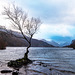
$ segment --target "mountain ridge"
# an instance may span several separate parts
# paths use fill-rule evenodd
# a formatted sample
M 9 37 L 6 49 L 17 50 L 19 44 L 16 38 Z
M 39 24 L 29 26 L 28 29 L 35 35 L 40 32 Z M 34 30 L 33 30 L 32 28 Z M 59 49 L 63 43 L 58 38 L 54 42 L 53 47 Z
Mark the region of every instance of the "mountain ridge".
M 66 47 L 69 47 L 74 48 L 75 50 L 75 39 L 73 40 L 72 40 L 71 44 Z
M 8 46 L 13 47 L 11 46 L 16 47 L 14 46 L 20 47 L 18 46 L 23 47 L 27 47 L 28 46 L 28 42 L 27 44 L 26 40 L 19 38 L 16 37 L 4 31 L 1 31 L 0 29 L 0 36 L 2 39 L 7 45 L 5 46 Z M 42 41 L 43 40 L 32 39 L 32 41 L 31 39 L 32 43 L 31 47 L 53 47 L 53 46 L 47 43 Z M 1 38 L 0 40 L 1 42 Z M 28 38 L 28 37 L 27 36 L 27 38 Z
M 56 47 L 59 47 L 59 44 L 56 42 L 52 40 L 50 41 L 48 41 L 44 39 L 42 39 L 42 41 L 47 42 L 47 43 L 52 45 Z

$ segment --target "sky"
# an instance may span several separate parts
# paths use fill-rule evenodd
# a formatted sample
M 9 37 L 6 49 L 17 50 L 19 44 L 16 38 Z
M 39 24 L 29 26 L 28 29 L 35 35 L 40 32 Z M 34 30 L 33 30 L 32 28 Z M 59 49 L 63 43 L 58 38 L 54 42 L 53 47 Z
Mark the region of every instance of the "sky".
M 34 36 L 34 38 L 39 39 L 45 39 L 51 41 L 49 40 L 53 40 L 59 43 L 63 42 L 67 42 L 73 40 L 71 39 L 75 39 L 75 0 L 0 0 L 0 11 L 3 11 L 3 6 L 8 5 L 11 3 L 14 3 L 22 8 L 27 12 L 30 17 L 34 17 L 38 18 L 37 17 L 41 19 L 42 23 L 40 27 Z M 10 23 L 5 20 L 4 22 L 4 19 L 2 15 L 0 14 L 1 15 L 0 18 L 0 25 L 4 25 L 8 26 L 8 24 L 8 23 Z

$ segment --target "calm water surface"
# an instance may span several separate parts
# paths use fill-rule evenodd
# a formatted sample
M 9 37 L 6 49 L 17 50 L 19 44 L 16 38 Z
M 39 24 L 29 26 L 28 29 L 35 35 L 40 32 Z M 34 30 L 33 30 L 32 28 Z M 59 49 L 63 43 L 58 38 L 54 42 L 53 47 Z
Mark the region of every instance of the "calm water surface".
M 57 67 L 57 68 L 66 70 L 73 71 L 75 72 L 75 50 L 71 48 L 57 48 L 43 47 L 33 47 L 35 48 L 32 47 L 28 50 L 30 50 L 29 57 L 30 59 L 38 61 L 42 61 L 43 62 Z M 27 48 L 23 47 L 7 47 L 6 50 L 0 50 L 0 60 L 1 62 L 5 62 L 5 63 L 9 61 L 10 60 L 14 60 L 20 58 L 22 58 L 24 56 L 25 50 Z

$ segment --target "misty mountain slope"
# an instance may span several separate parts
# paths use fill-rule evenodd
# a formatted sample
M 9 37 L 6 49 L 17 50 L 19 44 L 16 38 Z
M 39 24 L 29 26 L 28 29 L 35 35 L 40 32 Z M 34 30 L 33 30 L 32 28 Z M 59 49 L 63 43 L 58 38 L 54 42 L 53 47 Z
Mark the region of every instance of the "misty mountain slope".
M 36 47 L 54 47 L 54 46 L 45 42 L 41 40 L 32 39 L 32 45 L 30 46 L 34 46 L 34 43 Z
M 71 44 L 71 42 L 64 42 L 66 43 L 61 43 L 60 46 L 62 47 L 67 46 Z
M 56 47 L 60 46 L 59 45 L 59 44 L 52 40 L 50 41 L 48 41 L 44 39 L 41 40 L 47 43 Z
M 27 44 L 26 40 L 19 38 L 16 37 L 11 35 L 11 34 L 6 33 L 8 32 L 2 31 L 0 29 L 0 37 L 2 37 L 2 38 L 7 45 L 8 46 L 19 46 L 17 47 L 22 46 L 26 46 L 24 47 L 28 46 L 28 42 Z M 53 46 L 47 43 L 40 40 L 32 39 L 32 46 L 35 47 L 53 47 Z M 16 35 L 19 36 L 21 35 Z M 14 33 L 15 33 L 15 32 L 14 31 Z M 17 32 L 16 31 L 16 33 L 17 33 Z M 18 34 L 19 34 L 19 33 L 18 32 Z M 0 38 L 0 40 L 1 40 L 1 39 Z
M 0 31 L 0 37 L 2 37 L 2 38 L 7 44 L 7 46 L 27 46 L 27 44 L 19 39 L 20 38 L 17 38 L 9 34 L 8 34 L 5 32 Z

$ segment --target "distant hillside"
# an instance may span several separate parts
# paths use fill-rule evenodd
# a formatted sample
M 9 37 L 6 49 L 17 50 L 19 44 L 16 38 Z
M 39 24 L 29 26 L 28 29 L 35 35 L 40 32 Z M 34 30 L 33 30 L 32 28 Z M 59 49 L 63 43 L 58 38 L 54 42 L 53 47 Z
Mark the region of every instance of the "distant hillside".
M 9 34 L 4 31 L 0 31 L 0 37 L 3 39 L 0 39 L 0 41 L 3 40 L 4 42 L 4 44 L 5 42 L 7 46 L 16 46 L 18 47 L 21 46 L 19 47 L 24 46 L 24 47 L 28 46 L 27 42 L 23 39 L 19 38 L 16 37 L 11 35 L 12 34 Z M 53 46 L 47 43 L 40 40 L 32 39 L 32 47 L 53 47 Z
M 72 40 L 72 43 L 66 47 L 71 47 L 75 49 L 75 40 Z
M 62 43 L 61 42 L 60 47 L 65 47 L 71 44 L 71 42 L 64 42 L 66 43 Z
M 65 47 L 70 45 L 72 43 L 70 41 L 68 42 L 61 43 L 59 44 L 56 42 L 52 40 L 50 41 L 48 41 L 44 39 L 41 40 L 47 43 L 54 46 L 55 47 Z
M 43 39 L 41 40 L 47 43 L 56 47 L 59 47 L 59 44 L 52 40 L 50 41 L 44 40 L 46 39 Z

